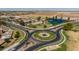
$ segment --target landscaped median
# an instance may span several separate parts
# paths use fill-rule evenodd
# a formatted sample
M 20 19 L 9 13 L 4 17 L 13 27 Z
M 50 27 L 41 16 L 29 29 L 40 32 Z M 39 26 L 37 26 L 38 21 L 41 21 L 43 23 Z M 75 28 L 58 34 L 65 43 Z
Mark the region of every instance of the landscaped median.
M 37 49 L 36 50 L 40 51 L 38 50 L 42 51 L 47 50 L 45 49 L 51 46 L 57 47 L 57 49 L 52 50 L 55 51 L 62 51 L 66 50 L 66 44 L 65 46 L 66 39 L 67 41 L 66 35 L 64 31 L 65 30 L 60 30 L 60 32 L 59 32 L 61 36 L 60 40 L 57 42 L 55 43 L 57 44 L 51 45 L 47 45 L 49 46 L 44 45 Z M 58 47 L 59 47 L 59 48 L 58 49 Z
M 59 44 L 56 45 L 61 46 L 59 48 L 52 50 L 55 51 L 66 51 L 67 47 L 65 43 L 67 39 L 67 36 L 65 32 L 63 31 L 65 30 L 61 30 L 60 32 L 61 36 L 61 40 L 60 40 Z
M 56 38 L 56 34 L 54 32 L 50 31 L 38 31 L 34 32 L 32 36 L 34 40 L 35 39 L 39 41 L 45 41 L 43 42 L 47 41 L 50 41 L 55 39 Z
M 62 44 L 66 41 L 67 37 L 66 39 L 66 35 L 64 31 L 65 30 L 61 30 L 60 32 L 61 36 L 61 40 L 60 40 L 59 44 L 56 45 L 60 45 Z
M 16 38 L 17 39 L 16 42 L 17 42 L 21 43 L 19 42 L 26 39 L 23 39 L 27 36 L 26 32 L 23 31 L 19 29 L 15 28 L 14 33 L 12 37 L 13 37 L 14 39 L 16 34 L 18 31 L 20 35 L 19 38 Z
M 10 44 L 10 46 L 5 48 L 4 50 L 8 50 L 13 49 L 13 48 L 19 46 L 17 45 L 21 44 L 21 42 L 25 41 L 27 38 L 28 34 L 25 32 L 19 29 L 15 28 L 13 28 L 14 30 L 12 37 L 14 41 L 12 42 L 14 43 Z M 17 38 L 15 38 L 15 36 L 17 32 L 18 32 L 20 36 Z

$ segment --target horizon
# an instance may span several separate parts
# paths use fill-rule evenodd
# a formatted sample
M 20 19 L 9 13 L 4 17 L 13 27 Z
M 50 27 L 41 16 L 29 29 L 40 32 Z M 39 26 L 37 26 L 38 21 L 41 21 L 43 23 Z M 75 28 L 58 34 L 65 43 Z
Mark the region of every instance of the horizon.
M 67 12 L 71 12 L 75 11 L 75 12 L 79 11 L 79 8 L 0 8 L 0 11 L 58 11 L 63 12 L 63 11 Z

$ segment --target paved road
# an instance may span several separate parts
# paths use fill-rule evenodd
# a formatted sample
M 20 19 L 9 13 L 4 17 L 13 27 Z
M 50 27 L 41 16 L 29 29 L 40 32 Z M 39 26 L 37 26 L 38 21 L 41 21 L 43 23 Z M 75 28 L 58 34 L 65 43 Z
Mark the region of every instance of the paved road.
M 21 30 L 23 30 L 26 34 L 30 34 L 29 33 L 24 27 L 17 25 L 11 23 L 7 21 L 5 21 L 7 25 L 7 26 L 11 27 L 15 27 Z M 5 50 L 16 50 L 20 48 L 21 46 L 22 48 L 22 46 L 28 39 L 29 38 L 24 38 L 27 39 L 21 42 L 20 43 L 18 46 L 15 44 L 14 44 L 13 48 L 9 49 L 9 48 Z M 29 36 L 28 35 L 28 37 L 29 37 Z M 15 47 L 14 48 L 14 46 L 15 46 Z
M 53 43 L 59 41 L 60 40 L 60 33 L 59 32 L 60 30 L 59 30 L 56 32 L 56 36 L 57 36 L 55 39 L 47 42 L 43 42 L 43 43 L 41 43 L 34 46 L 33 46 L 25 50 L 25 51 L 31 51 L 33 50 L 40 47 L 40 46 L 42 46 L 42 45 L 46 45 L 46 44 Z M 5 21 L 9 26 L 12 26 L 22 30 L 26 32 L 28 32 L 27 29 L 19 25 L 16 25 L 9 22 L 8 21 Z M 24 44 L 26 41 L 24 41 L 22 42 L 17 46 L 16 47 L 13 47 L 13 51 L 17 51 L 19 48 L 21 48 Z M 51 28 L 51 29 L 55 29 L 55 28 Z M 55 43 L 56 45 L 57 43 Z M 57 26 L 60 27 L 60 26 Z M 57 27 L 56 27 L 57 28 Z M 30 37 L 30 36 L 29 36 Z M 11 50 L 11 49 L 10 50 Z
M 58 29 L 60 30 L 57 30 L 56 35 L 57 36 L 54 40 L 47 42 L 35 45 L 31 47 L 30 47 L 24 51 L 33 51 L 41 46 L 46 45 L 51 43 L 56 44 L 58 44 L 61 39 L 61 35 L 59 31 L 62 29 Z M 57 26 L 53 28 L 50 29 L 55 29 L 62 26 L 63 25 L 58 25 L 60 26 Z M 74 22 L 72 23 L 76 23 L 78 22 Z M 73 22 L 68 22 L 71 23 Z
M 53 40 L 46 42 L 40 43 L 42 44 L 37 44 L 31 47 L 30 47 L 24 51 L 32 51 L 40 47 L 41 46 L 45 45 L 55 42 L 57 42 L 53 44 L 57 44 L 58 42 L 59 41 L 60 41 L 61 36 L 59 32 L 61 30 L 59 29 L 56 33 L 57 37 Z
M 5 21 L 9 27 L 13 27 L 12 26 L 22 30 L 27 33 L 30 33 L 27 31 L 29 30 L 19 25 L 12 24 L 11 22 Z M 16 50 L 17 50 L 23 46 L 23 44 L 28 40 L 22 42 L 17 46 L 16 46 L 9 50 L 13 50 L 11 49 Z M 30 36 L 29 35 L 29 37 L 30 37 Z M 41 45 L 42 45 L 42 44 L 41 43 Z
M 59 32 L 60 30 L 61 29 L 57 30 L 56 35 L 57 37 L 53 40 L 46 42 L 44 42 L 40 44 L 35 45 L 31 47 L 30 47 L 24 51 L 32 51 L 38 48 L 43 45 L 46 45 L 52 43 L 57 44 L 58 42 L 59 40 L 60 42 L 60 38 L 61 36 Z M 7 21 L 4 21 L 10 26 L 12 26 L 22 30 L 27 33 L 29 33 L 28 30 L 29 29 L 27 29 L 22 26 L 13 24 Z M 15 51 L 22 47 L 27 40 L 22 42 L 17 46 L 12 48 L 14 48 L 14 52 Z M 53 28 L 50 29 L 55 29 L 59 27 L 61 27 L 61 25 Z M 28 37 L 30 37 L 29 35 Z M 55 42 L 57 43 L 54 43 Z

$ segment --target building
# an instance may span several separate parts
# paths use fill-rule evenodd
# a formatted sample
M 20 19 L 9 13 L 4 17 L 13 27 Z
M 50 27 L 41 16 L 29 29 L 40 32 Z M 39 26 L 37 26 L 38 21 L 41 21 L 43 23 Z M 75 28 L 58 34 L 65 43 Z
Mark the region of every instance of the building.
M 4 44 L 4 40 L 0 38 L 0 46 L 3 42 Z
M 0 29 L 0 43 L 1 45 L 4 41 L 5 42 L 6 39 L 10 39 L 12 35 L 13 32 L 14 31 L 9 28 L 5 26 L 1 26 Z M 4 31 L 4 32 L 3 33 L 3 31 Z

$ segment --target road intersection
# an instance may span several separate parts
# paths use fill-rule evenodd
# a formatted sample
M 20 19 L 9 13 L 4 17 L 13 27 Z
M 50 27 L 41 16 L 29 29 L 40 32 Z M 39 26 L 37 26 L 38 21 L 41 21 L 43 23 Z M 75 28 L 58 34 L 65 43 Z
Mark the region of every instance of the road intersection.
M 62 31 L 61 31 L 63 25 L 67 23 L 62 24 L 52 27 L 51 28 L 47 29 L 47 31 L 52 31 L 56 33 L 56 38 L 54 38 L 53 40 L 50 41 L 47 41 L 47 42 L 42 42 L 32 46 L 26 49 L 25 49 L 25 51 L 32 51 L 37 49 L 42 46 L 41 46 L 46 45 L 46 46 L 52 44 L 52 45 L 56 45 L 60 43 L 61 40 L 63 39 L 61 39 L 62 38 L 62 36 L 64 36 L 64 34 L 61 36 L 62 33 L 61 33 Z M 35 31 L 42 31 L 43 29 L 41 30 L 41 29 L 37 29 L 37 30 L 35 29 L 35 30 L 34 29 L 30 29 L 34 31 L 30 33 L 30 31 L 28 30 L 29 29 L 22 26 L 21 25 L 13 24 L 14 23 L 8 22 L 8 21 L 4 21 L 9 27 L 14 27 L 19 29 L 26 33 L 26 34 L 28 34 L 28 37 L 24 39 L 26 39 L 20 42 L 20 43 L 16 43 L 15 44 L 7 49 L 4 49 L 4 50 L 8 50 L 11 51 L 12 50 L 12 51 L 17 51 L 19 48 L 21 48 L 25 43 L 27 43 L 28 40 L 31 40 L 29 38 L 31 38 L 33 33 L 34 33 Z M 32 38 L 33 40 L 35 40 Z M 64 41 L 62 41 L 63 43 Z M 56 30 L 54 31 L 54 30 Z M 44 30 L 45 31 L 45 30 Z M 64 39 L 63 40 L 64 40 Z

